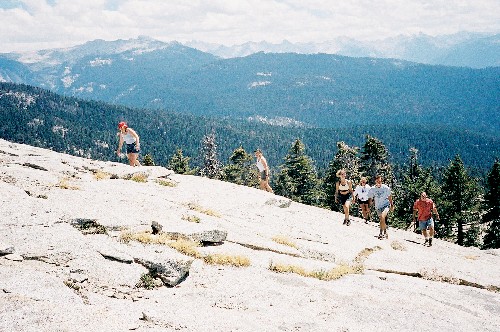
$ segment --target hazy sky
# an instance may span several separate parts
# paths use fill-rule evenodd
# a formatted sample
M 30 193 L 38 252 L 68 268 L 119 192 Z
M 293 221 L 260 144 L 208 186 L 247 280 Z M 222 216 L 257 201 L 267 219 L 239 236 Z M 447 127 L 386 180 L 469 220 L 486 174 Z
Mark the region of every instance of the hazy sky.
M 452 34 L 461 31 L 490 32 L 498 33 L 500 29 L 500 0 L 201 0 L 0 0 L 0 53 L 72 46 L 96 39 L 112 40 L 135 38 L 141 34 L 167 42 L 175 40 L 182 42 L 194 40 L 230 45 L 253 41 L 266 41 L 276 43 L 286 39 L 292 42 L 318 42 L 331 40 L 340 35 L 362 40 L 372 40 L 399 35 L 408 35 L 422 33 L 431 35 Z

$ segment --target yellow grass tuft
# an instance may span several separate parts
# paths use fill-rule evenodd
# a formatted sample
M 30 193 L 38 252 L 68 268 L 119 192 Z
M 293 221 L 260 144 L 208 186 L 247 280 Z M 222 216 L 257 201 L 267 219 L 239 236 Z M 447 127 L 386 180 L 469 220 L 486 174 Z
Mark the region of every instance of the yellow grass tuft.
M 130 180 L 140 183 L 144 183 L 147 182 L 148 175 L 144 173 L 135 173 L 131 176 Z
M 181 253 L 195 258 L 200 258 L 202 257 L 201 253 L 196 248 L 200 247 L 200 243 L 187 240 L 178 240 L 171 242 L 167 243 L 167 245 Z
M 176 187 L 177 185 L 177 183 L 164 179 L 158 179 L 156 182 L 159 184 L 163 186 L 170 187 Z
M 81 189 L 77 186 L 74 186 L 70 184 L 70 182 L 69 178 L 65 178 L 67 177 L 60 179 L 58 185 L 57 183 L 57 187 L 62 188 L 60 189 L 77 190 Z
M 210 209 L 207 209 L 195 203 L 186 203 L 187 207 L 191 210 L 199 212 L 207 215 L 216 217 L 220 218 L 221 216 L 219 213 Z
M 109 173 L 98 170 L 99 171 L 94 172 L 94 178 L 99 181 L 100 180 L 104 180 L 109 179 L 111 178 L 111 174 Z
M 282 244 L 293 248 L 298 249 L 298 246 L 292 240 L 285 236 L 281 235 L 277 235 L 272 238 L 273 241 L 279 244 Z
M 359 253 L 358 254 L 354 260 L 354 262 L 358 263 L 362 263 L 363 262 L 373 253 L 377 251 L 383 249 L 379 246 L 376 246 L 372 248 L 365 248 Z
M 235 256 L 223 254 L 212 254 L 204 257 L 204 261 L 206 264 L 217 265 L 226 265 L 238 267 L 246 267 L 250 266 L 250 259 L 244 256 L 238 255 Z
M 197 216 L 193 215 L 183 215 L 181 219 L 184 220 L 191 222 L 198 223 L 200 223 L 201 219 Z
M 173 240 L 168 234 L 162 234 L 154 235 L 149 231 L 143 231 L 135 233 L 128 231 L 123 231 L 120 235 L 120 241 L 127 243 L 131 241 L 135 241 L 147 244 L 167 244 Z
M 270 263 L 269 269 L 274 272 L 281 273 L 293 273 L 305 277 L 315 278 L 319 280 L 327 281 L 340 279 L 342 277 L 349 274 L 359 274 L 363 273 L 364 269 L 363 265 L 357 264 L 353 265 L 345 264 L 341 264 L 328 271 L 324 270 L 307 271 L 302 267 L 295 265 L 291 265 Z

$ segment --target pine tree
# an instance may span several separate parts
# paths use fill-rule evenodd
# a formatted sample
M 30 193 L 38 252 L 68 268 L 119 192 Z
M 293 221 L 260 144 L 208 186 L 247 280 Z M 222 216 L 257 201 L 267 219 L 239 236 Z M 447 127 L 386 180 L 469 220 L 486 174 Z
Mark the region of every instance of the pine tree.
M 220 179 L 222 176 L 222 164 L 219 160 L 217 154 L 217 148 L 215 132 L 213 131 L 209 134 L 204 136 L 202 143 L 202 150 L 203 166 L 200 171 L 200 175 L 206 177 L 213 179 Z
M 248 154 L 243 147 L 240 146 L 239 148 L 235 149 L 229 159 L 231 163 L 223 168 L 223 180 L 241 185 L 253 187 L 257 187 L 259 183 L 258 176 L 259 176 L 258 171 L 254 164 L 252 155 Z
M 143 164 L 145 166 L 155 166 L 154 160 L 153 159 L 151 155 L 150 154 L 146 154 L 143 159 L 142 165 Z
M 484 199 L 484 207 L 485 213 L 483 217 L 483 223 L 489 223 L 489 226 L 483 239 L 483 249 L 496 249 L 500 248 L 500 161 L 496 160 L 487 177 L 487 190 Z
M 191 169 L 189 164 L 190 160 L 190 157 L 185 157 L 181 148 L 177 148 L 176 151 L 171 157 L 168 163 L 167 168 L 168 168 L 174 171 L 175 173 L 180 174 L 193 174 L 195 170 Z
M 285 158 L 285 163 L 280 166 L 280 171 L 275 186 L 275 192 L 280 195 L 290 198 L 296 201 L 311 205 L 319 205 L 321 200 L 321 193 L 318 189 L 318 178 L 312 161 L 305 153 L 305 146 L 298 138 L 293 144 Z
M 468 226 L 477 224 L 479 219 L 478 206 L 479 189 L 475 180 L 470 177 L 466 170 L 460 157 L 458 154 L 445 170 L 443 176 L 442 196 L 443 206 L 440 216 L 446 218 L 440 224 L 437 230 L 439 236 L 455 240 L 458 245 L 465 245 L 465 233 Z M 468 238 L 468 243 L 477 241 Z
M 378 139 L 369 135 L 366 135 L 366 140 L 361 153 L 361 165 L 360 169 L 363 175 L 367 177 L 369 181 L 373 182 L 376 175 L 378 174 L 383 176 L 385 183 L 392 185 L 394 177 L 392 173 L 392 168 L 389 162 L 389 152 L 383 143 Z
M 347 178 L 351 180 L 354 188 L 359 181 L 361 177 L 359 170 L 360 159 L 358 155 L 359 151 L 359 147 L 349 147 L 346 143 L 341 141 L 342 142 L 337 142 L 337 152 L 330 163 L 325 175 L 323 182 L 323 186 L 325 194 L 325 203 L 331 210 L 340 211 L 340 206 L 335 201 L 336 182 L 338 181 L 336 174 L 338 170 L 342 169 L 346 170 Z

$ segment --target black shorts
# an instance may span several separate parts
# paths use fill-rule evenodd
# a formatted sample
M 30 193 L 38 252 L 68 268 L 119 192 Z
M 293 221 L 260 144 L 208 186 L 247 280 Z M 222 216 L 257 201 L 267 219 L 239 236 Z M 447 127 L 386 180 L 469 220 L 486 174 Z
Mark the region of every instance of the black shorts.
M 364 204 L 368 205 L 369 204 L 369 200 L 359 200 L 359 205 L 363 205 Z
M 260 173 L 260 179 L 262 180 L 266 180 L 267 178 L 267 174 L 265 170 L 261 172 Z
M 127 144 L 126 148 L 127 152 L 127 154 L 134 153 L 139 153 L 140 151 L 136 146 L 136 144 L 134 143 L 132 144 Z
M 345 203 L 349 200 L 350 202 L 351 198 L 351 194 L 350 193 L 346 194 L 343 194 L 339 193 L 338 196 L 338 198 L 341 204 L 344 205 L 345 205 Z

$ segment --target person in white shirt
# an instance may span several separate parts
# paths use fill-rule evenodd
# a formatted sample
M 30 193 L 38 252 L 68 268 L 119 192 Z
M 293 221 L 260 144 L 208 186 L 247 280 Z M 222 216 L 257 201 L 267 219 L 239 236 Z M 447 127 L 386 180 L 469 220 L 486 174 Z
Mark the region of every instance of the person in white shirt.
M 360 184 L 355 187 L 354 194 L 353 205 L 358 201 L 361 211 L 363 219 L 365 219 L 365 223 L 368 223 L 370 219 L 369 196 L 368 198 L 369 191 L 371 188 L 367 183 L 367 178 L 363 176 L 360 180 Z
M 119 134 L 118 132 L 119 139 L 119 143 L 118 148 L 116 152 L 118 156 L 120 156 L 122 147 L 124 142 L 126 143 L 127 155 L 129 162 L 130 166 L 141 166 L 141 165 L 138 159 L 138 155 L 140 151 L 140 143 L 138 134 L 131 128 L 128 127 L 126 122 L 121 122 L 118 124 Z
M 259 175 L 260 189 L 273 193 L 274 193 L 272 189 L 269 184 L 269 167 L 265 158 L 262 153 L 263 152 L 259 149 L 258 148 L 255 152 L 255 156 L 257 160 L 256 165 L 259 171 Z

